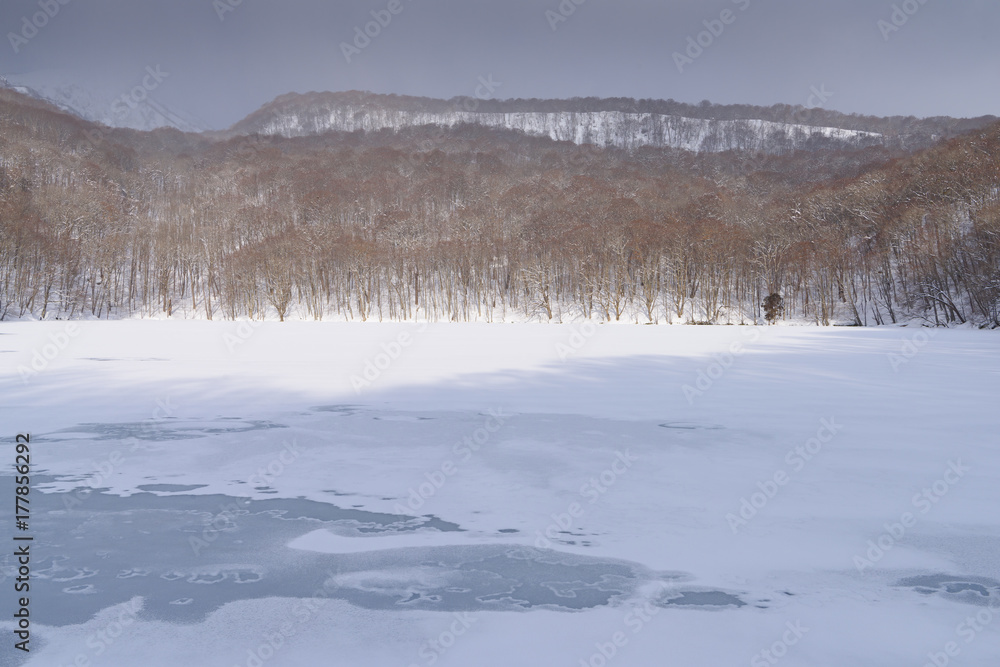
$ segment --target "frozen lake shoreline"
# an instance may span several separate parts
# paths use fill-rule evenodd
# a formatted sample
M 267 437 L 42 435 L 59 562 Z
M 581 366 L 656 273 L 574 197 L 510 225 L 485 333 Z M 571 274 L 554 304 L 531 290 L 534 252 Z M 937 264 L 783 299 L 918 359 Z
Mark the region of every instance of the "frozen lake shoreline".
M 785 665 L 923 665 L 954 641 L 964 664 L 992 664 L 1000 655 L 1000 516 L 996 512 L 1000 465 L 995 416 L 1000 376 L 998 332 L 907 328 L 675 327 L 285 323 L 240 328 L 237 322 L 0 323 L 0 410 L 10 433 L 32 433 L 36 492 L 52 503 L 48 541 L 52 563 L 38 564 L 39 607 L 66 595 L 89 599 L 76 615 L 38 611 L 37 650 L 28 661 L 0 645 L 0 664 L 69 665 L 81 654 L 94 665 L 249 665 L 269 652 L 265 665 L 589 665 L 712 664 L 771 664 L 764 651 Z M 117 623 L 122 632 L 99 652 L 91 638 Z M 159 581 L 134 587 L 147 606 L 136 608 L 127 581 Z M 305 510 L 321 503 L 333 513 L 317 517 Z

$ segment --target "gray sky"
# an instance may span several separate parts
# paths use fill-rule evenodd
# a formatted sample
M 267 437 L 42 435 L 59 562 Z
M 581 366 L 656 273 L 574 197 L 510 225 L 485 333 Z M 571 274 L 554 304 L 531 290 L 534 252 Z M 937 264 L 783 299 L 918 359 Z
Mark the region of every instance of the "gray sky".
M 142 80 L 148 65 L 170 74 L 156 85 L 155 98 L 171 108 L 195 115 L 214 128 L 226 127 L 285 92 L 356 89 L 437 97 L 475 94 L 479 76 L 501 82 L 495 97 L 561 98 L 579 96 L 671 98 L 686 102 L 817 104 L 842 111 L 882 115 L 1000 115 L 1000 2 L 987 0 L 327 0 L 40 0 L 58 14 L 37 18 L 37 35 L 23 21 L 42 11 L 38 0 L 1 0 L 0 75 L 61 69 L 80 85 L 130 89 Z M 392 19 L 348 64 L 341 45 L 354 42 L 355 30 L 374 20 L 371 11 Z M 833 93 L 827 101 L 813 96 L 812 88 Z M 678 66 L 676 52 L 689 59 Z M 703 46 L 687 48 L 700 37 Z

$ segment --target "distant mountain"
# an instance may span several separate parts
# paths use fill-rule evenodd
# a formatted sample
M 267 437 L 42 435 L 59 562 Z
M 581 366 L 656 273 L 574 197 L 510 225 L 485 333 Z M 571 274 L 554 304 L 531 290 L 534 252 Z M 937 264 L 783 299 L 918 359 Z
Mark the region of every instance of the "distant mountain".
M 914 150 L 989 124 L 995 117 L 968 120 L 858 117 L 825 110 L 781 105 L 760 108 L 747 105 L 686 105 L 672 101 L 590 98 L 566 100 L 479 100 L 472 98 L 439 99 L 353 92 L 290 94 L 279 97 L 228 130 L 228 136 L 256 134 L 297 137 L 333 132 L 372 131 L 426 125 L 453 127 L 465 123 L 514 130 L 555 140 L 631 149 L 646 146 L 678 148 L 698 152 L 717 152 L 737 150 L 780 154 L 802 149 L 838 149 L 877 146 Z
M 588 110 L 572 103 L 539 102 L 533 105 L 524 101 L 484 104 L 475 99 L 435 100 L 354 93 L 313 93 L 306 95 L 290 94 L 278 98 L 231 129 L 231 134 L 255 134 L 300 137 L 332 131 L 372 131 L 426 125 L 455 126 L 466 124 L 521 131 L 528 135 L 549 137 L 554 140 L 631 149 L 646 146 L 679 148 L 697 152 L 740 150 L 759 152 L 779 152 L 807 148 L 857 148 L 882 144 L 884 139 L 878 133 L 749 118 L 729 119 L 697 118 L 611 108 Z
M 137 94 L 108 86 L 100 87 L 84 87 L 75 82 L 77 78 L 70 73 L 59 70 L 45 70 L 30 73 L 0 77 L 0 86 L 7 87 L 34 98 L 49 102 L 60 109 L 84 119 L 111 127 L 126 128 L 146 131 L 166 127 L 170 127 L 189 132 L 200 132 L 206 129 L 204 124 L 188 115 L 171 110 L 156 100 L 152 92 L 144 89 Z
M 186 132 L 203 132 L 210 139 L 258 134 L 291 138 L 338 132 L 394 130 L 423 126 L 456 127 L 465 124 L 515 131 L 559 141 L 632 149 L 643 147 L 677 148 L 698 153 L 737 151 L 782 155 L 798 150 L 844 150 L 880 147 L 910 153 L 996 122 L 992 115 L 973 119 L 857 116 L 820 108 L 783 105 L 764 107 L 745 105 L 684 104 L 671 100 L 638 100 L 627 98 L 519 99 L 507 100 L 456 98 L 449 100 L 358 92 L 286 94 L 265 105 L 225 132 L 208 132 L 204 122 L 169 108 L 157 100 L 158 68 L 148 68 L 139 85 L 125 91 L 120 84 L 80 84 L 78 75 L 63 70 L 46 70 L 0 77 L 0 85 L 49 103 L 79 118 L 111 127 L 146 131 L 170 127 Z

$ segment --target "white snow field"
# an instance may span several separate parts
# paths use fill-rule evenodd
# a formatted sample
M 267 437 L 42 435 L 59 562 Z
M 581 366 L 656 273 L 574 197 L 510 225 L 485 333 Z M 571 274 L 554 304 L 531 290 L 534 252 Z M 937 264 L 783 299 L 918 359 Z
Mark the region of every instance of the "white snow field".
M 36 667 L 491 666 L 762 666 L 981 667 L 1000 664 L 1000 336 L 970 329 L 532 325 L 449 325 L 123 321 L 0 323 L 0 410 L 4 431 L 0 524 L 12 536 L 14 436 L 30 432 L 32 457 L 31 653 L 14 650 L 14 549 L 0 555 L 0 664 Z

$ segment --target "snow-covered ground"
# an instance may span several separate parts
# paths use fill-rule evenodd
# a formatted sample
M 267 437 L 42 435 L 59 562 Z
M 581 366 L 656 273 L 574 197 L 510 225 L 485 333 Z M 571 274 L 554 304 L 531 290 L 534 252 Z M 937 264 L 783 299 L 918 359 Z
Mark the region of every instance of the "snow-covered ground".
M 994 665 L 1000 662 L 1000 453 L 997 435 L 1000 337 L 973 330 L 537 325 L 430 325 L 121 321 L 0 324 L 0 412 L 9 444 L 17 433 L 32 433 L 32 652 L 14 651 L 11 621 L 0 621 L 0 664 L 143 666 L 539 666 L 766 665 L 851 666 Z M 0 525 L 13 534 L 13 446 L 5 447 Z M 14 556 L 1 557 L 0 618 L 12 618 Z

